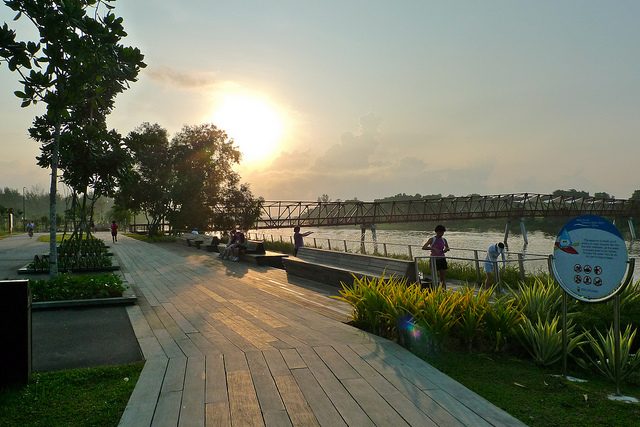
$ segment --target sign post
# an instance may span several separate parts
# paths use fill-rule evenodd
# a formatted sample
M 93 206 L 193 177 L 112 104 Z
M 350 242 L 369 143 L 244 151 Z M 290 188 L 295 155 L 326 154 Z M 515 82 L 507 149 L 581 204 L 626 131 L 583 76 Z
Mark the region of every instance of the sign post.
M 553 255 L 549 256 L 549 268 L 555 279 L 564 290 L 562 319 L 563 357 L 563 373 L 566 377 L 567 342 L 566 329 L 567 306 L 566 299 L 568 295 L 585 303 L 603 302 L 615 297 L 614 304 L 615 363 L 617 374 L 620 368 L 619 319 L 619 294 L 631 281 L 635 264 L 633 259 L 629 260 L 625 241 L 617 228 L 609 221 L 599 216 L 585 215 L 573 219 L 564 225 L 556 238 Z M 617 392 L 619 395 L 619 377 L 616 381 Z

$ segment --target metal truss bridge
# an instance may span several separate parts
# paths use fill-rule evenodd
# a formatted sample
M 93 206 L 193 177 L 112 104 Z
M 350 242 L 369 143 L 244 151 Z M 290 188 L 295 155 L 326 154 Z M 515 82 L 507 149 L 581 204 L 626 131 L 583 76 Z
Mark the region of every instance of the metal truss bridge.
M 257 229 L 288 228 L 298 225 L 317 227 L 327 226 L 358 225 L 365 227 L 375 224 L 475 219 L 503 218 L 507 219 L 541 217 L 570 217 L 589 214 L 613 218 L 634 218 L 640 214 L 640 200 L 622 199 L 607 199 L 591 197 L 571 197 L 524 193 L 498 195 L 453 197 L 396 201 L 381 201 L 373 202 L 351 201 L 320 202 L 282 201 L 263 201 L 261 217 L 256 225 Z

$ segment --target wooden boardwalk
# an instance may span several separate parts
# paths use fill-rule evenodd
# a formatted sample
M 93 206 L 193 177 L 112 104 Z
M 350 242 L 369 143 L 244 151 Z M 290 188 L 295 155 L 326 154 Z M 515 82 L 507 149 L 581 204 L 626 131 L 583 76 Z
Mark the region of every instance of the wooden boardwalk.
M 349 305 L 329 298 L 337 289 L 310 282 L 289 280 L 283 270 L 218 260 L 215 255 L 177 244 L 151 245 L 122 236 L 117 244 L 111 246 L 139 299 L 138 305 L 129 307 L 129 316 L 147 362 L 120 422 L 120 426 L 370 426 L 519 426 L 524 424 L 451 379 L 396 344 L 346 325 L 350 311 Z

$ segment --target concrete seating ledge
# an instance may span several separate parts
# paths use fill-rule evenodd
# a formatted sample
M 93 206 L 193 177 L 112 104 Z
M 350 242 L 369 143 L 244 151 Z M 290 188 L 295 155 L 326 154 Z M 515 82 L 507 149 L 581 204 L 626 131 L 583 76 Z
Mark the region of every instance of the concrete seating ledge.
M 358 254 L 303 247 L 298 250 L 297 257 L 291 257 L 283 260 L 284 267 L 288 274 L 337 286 L 341 286 L 341 282 L 351 283 L 354 275 L 358 277 L 368 277 L 395 276 L 401 278 L 406 278 L 411 283 L 416 281 L 416 270 L 414 261 Z

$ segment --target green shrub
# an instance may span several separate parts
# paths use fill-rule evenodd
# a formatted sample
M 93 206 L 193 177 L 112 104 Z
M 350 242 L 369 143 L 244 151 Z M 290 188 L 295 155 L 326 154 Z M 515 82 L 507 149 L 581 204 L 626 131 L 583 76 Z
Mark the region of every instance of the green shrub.
M 485 323 L 485 316 L 490 308 L 490 299 L 493 293 L 493 289 L 476 289 L 470 286 L 466 286 L 459 291 L 459 298 L 456 305 L 456 309 L 458 312 L 458 321 L 454 328 L 454 332 L 463 340 L 467 347 L 468 351 L 471 351 L 474 339 L 482 335 Z
M 612 321 L 614 309 L 613 308 L 614 300 L 610 299 L 609 301 L 600 303 L 574 302 L 572 310 L 572 319 L 583 328 L 592 331 L 608 329 Z M 620 324 L 622 329 L 629 325 L 636 329 L 640 328 L 640 281 L 636 281 L 623 290 L 620 294 Z M 638 348 L 638 344 L 635 344 L 634 348 Z
M 611 381 L 623 381 L 626 379 L 640 368 L 640 353 L 631 354 L 631 351 L 637 330 L 628 325 L 620 337 L 620 364 L 618 369 L 615 363 L 614 351 L 615 347 L 615 334 L 612 326 L 604 336 L 598 329 L 595 336 L 588 330 L 585 335 L 589 344 L 586 349 L 582 347 L 582 351 L 589 363 L 586 362 L 582 359 L 578 359 L 578 363 L 585 368 L 592 367 Z
M 537 277 L 532 284 L 528 284 L 521 282 L 517 290 L 512 291 L 520 310 L 524 316 L 533 321 L 539 318 L 550 319 L 560 314 L 562 303 L 562 289 L 551 280 L 544 281 Z
M 523 317 L 523 321 L 519 326 L 520 330 L 519 336 L 524 346 L 531 356 L 536 364 L 543 366 L 549 366 L 558 362 L 562 357 L 563 346 L 562 337 L 562 331 L 559 327 L 559 315 L 552 318 L 544 317 L 539 317 L 534 324 L 528 317 Z M 584 334 L 575 334 L 575 325 L 569 322 L 567 328 L 567 353 L 570 354 L 575 348 L 580 346 L 585 343 Z
M 439 287 L 425 292 L 425 299 L 423 307 L 415 313 L 415 323 L 422 334 L 424 342 L 428 351 L 433 352 L 441 351 L 447 338 L 458 320 L 458 313 L 456 306 L 460 298 L 458 293 L 450 290 L 446 290 Z
M 355 324 L 359 327 L 381 336 L 386 336 L 386 323 L 381 314 L 386 312 L 387 306 L 387 299 L 382 289 L 389 285 L 384 281 L 376 278 L 354 277 L 353 283 L 349 285 L 342 283 L 342 288 L 339 292 L 339 296 L 333 297 L 346 302 L 353 307 L 353 319 Z
M 515 298 L 511 295 L 505 295 L 496 299 L 488 311 L 485 317 L 485 333 L 490 342 L 494 344 L 494 351 L 502 351 L 511 337 L 515 336 L 516 329 L 522 320 L 522 313 Z
M 264 246 L 265 250 L 289 254 L 294 254 L 294 245 L 289 242 L 285 242 L 275 241 L 273 242 L 264 240 Z
M 55 279 L 49 280 L 30 280 L 29 284 L 34 302 L 82 299 L 121 297 L 126 288 L 119 276 L 113 274 L 73 276 L 68 274 L 60 274 Z

